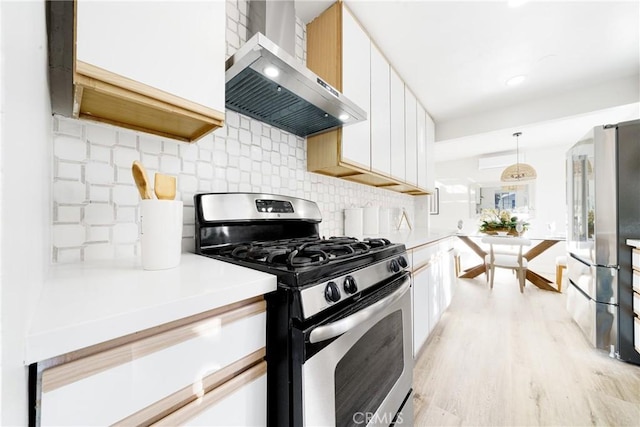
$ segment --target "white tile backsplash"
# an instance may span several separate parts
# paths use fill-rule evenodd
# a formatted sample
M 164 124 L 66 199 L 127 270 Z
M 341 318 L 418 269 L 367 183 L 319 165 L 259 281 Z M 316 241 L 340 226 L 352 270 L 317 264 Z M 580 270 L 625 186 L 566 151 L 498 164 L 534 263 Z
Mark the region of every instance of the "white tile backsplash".
M 53 122 L 54 140 L 52 254 L 54 262 L 77 262 L 83 260 L 139 256 L 139 195 L 131 175 L 131 162 L 139 159 L 147 168 L 149 184 L 153 187 L 153 174 L 157 172 L 177 176 L 178 198 L 184 201 L 183 250 L 193 251 L 195 226 L 194 220 L 193 195 L 198 192 L 246 191 L 289 195 L 316 201 L 323 216 L 320 231 L 323 236 L 341 235 L 343 231 L 343 209 L 353 206 L 376 205 L 387 207 L 404 207 L 412 214 L 414 207 L 413 197 L 312 173 L 306 171 L 306 140 L 232 111 L 226 111 L 225 126 L 190 144 L 107 125 L 56 116 Z M 246 0 L 227 0 L 227 51 L 229 56 L 246 41 Z M 297 19 L 296 40 L 296 56 L 304 63 L 306 31 L 301 21 Z

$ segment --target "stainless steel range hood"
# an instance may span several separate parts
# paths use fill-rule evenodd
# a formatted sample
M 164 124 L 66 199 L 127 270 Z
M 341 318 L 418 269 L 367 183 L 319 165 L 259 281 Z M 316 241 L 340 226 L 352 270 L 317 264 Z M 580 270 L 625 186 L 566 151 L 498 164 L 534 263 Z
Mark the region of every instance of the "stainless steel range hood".
M 293 1 L 275 1 L 253 0 L 249 2 L 249 33 L 254 35 L 232 56 L 226 62 L 226 108 L 240 113 L 303 137 L 367 119 L 367 113 L 356 105 L 298 61 L 283 47 L 288 47 L 292 52 L 295 45 L 295 13 Z

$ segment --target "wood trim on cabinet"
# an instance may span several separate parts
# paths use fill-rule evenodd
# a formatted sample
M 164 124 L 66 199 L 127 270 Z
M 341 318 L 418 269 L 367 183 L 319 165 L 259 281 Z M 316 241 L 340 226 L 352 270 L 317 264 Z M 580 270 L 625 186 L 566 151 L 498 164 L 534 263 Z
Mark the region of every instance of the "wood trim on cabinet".
M 307 67 L 336 89 L 341 92 L 343 91 L 342 84 L 342 2 L 336 2 L 307 25 Z
M 141 338 L 114 347 L 104 348 L 99 352 L 45 369 L 42 374 L 42 392 L 48 392 L 96 374 L 106 370 L 142 357 L 196 337 L 202 335 L 203 331 L 217 329 L 225 324 L 266 311 L 266 303 L 263 298 L 250 304 L 217 313 L 212 313 L 204 318 L 166 330 Z M 73 353 L 69 357 L 73 359 Z
M 224 125 L 225 114 L 215 110 L 119 75 L 81 61 L 76 61 L 76 70 L 74 76 L 75 93 L 73 110 L 76 117 L 108 123 L 123 127 L 146 132 L 187 142 L 191 142 Z
M 267 362 L 261 362 L 238 375 L 216 388 L 206 393 L 197 400 L 183 407 L 157 422 L 153 426 L 172 426 L 183 425 L 189 420 L 206 410 L 241 387 L 249 383 L 266 374 Z
M 266 371 L 265 347 L 211 374 L 204 377 L 198 382 L 186 387 L 113 424 L 120 426 L 147 426 L 157 423 L 161 425 L 173 425 L 166 422 L 176 422 L 173 413 L 180 408 L 194 401 L 201 399 L 209 393 L 216 393 L 223 396 L 248 382 Z M 189 410 L 189 414 L 194 411 Z

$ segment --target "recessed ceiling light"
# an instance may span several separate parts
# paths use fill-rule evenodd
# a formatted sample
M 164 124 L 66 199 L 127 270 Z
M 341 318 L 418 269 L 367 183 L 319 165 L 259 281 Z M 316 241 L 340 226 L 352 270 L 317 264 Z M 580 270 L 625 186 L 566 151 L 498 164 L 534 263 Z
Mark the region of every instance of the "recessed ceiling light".
M 525 81 L 526 77 L 527 76 L 521 75 L 516 76 L 512 77 L 506 81 L 506 85 L 511 87 L 516 86 L 520 84 Z
M 348 114 L 344 113 L 340 115 L 339 118 L 341 121 L 345 122 L 351 117 Z
M 273 78 L 277 77 L 279 75 L 279 71 L 276 67 L 272 66 L 268 66 L 263 69 L 263 70 L 266 76 Z

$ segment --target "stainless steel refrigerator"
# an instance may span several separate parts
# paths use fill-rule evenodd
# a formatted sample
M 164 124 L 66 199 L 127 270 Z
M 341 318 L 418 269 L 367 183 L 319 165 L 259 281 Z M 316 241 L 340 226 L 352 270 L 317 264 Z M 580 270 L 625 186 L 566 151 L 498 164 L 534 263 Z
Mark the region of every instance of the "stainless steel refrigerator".
M 567 266 L 569 282 L 567 289 L 567 309 L 593 345 L 609 351 L 610 355 L 629 362 L 640 364 L 640 354 L 634 350 L 634 323 L 631 254 L 631 248 L 626 245 L 626 240 L 640 238 L 640 119 L 617 124 L 595 127 L 567 152 L 568 249 Z

